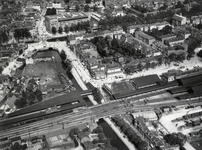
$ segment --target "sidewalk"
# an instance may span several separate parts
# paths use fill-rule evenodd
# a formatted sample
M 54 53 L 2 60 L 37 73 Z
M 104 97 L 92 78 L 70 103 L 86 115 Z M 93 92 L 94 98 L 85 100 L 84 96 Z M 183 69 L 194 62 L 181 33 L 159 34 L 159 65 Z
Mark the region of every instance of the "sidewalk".
M 117 128 L 112 122 L 109 118 L 103 118 L 109 125 L 116 134 L 122 141 L 126 146 L 129 150 L 137 150 L 133 144 L 127 139 L 129 138 L 124 138 L 124 136 L 123 138 L 124 134 L 120 132 Z

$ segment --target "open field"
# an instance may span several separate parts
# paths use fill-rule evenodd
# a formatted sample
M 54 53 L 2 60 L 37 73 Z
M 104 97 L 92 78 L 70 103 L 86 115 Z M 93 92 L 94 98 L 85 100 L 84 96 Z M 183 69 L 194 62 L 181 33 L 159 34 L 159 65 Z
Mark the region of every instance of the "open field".
M 58 73 L 55 65 L 56 64 L 51 61 L 46 61 L 40 60 L 42 61 L 35 61 L 35 63 L 33 64 L 27 64 L 24 69 L 23 72 L 24 75 L 31 77 L 37 78 L 39 79 L 42 90 L 43 91 L 47 89 L 53 87 L 51 86 L 61 85 L 60 79 L 58 77 Z

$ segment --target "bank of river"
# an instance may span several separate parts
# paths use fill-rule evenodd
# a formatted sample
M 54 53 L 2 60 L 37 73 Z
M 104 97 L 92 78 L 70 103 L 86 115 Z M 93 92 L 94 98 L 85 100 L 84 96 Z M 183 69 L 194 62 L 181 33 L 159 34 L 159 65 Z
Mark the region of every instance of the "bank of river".
M 103 129 L 103 131 L 107 138 L 108 137 L 110 140 L 110 142 L 112 146 L 117 148 L 119 150 L 129 150 L 125 145 L 116 134 L 106 122 L 102 119 L 100 119 L 98 123 L 98 125 L 100 125 Z

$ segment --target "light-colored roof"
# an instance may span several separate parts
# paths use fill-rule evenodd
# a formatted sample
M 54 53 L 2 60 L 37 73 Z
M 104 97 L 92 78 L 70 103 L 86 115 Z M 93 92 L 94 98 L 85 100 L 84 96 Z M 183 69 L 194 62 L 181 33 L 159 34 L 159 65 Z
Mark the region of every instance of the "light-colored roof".
M 157 116 L 155 112 L 153 111 L 143 111 L 145 112 L 132 113 L 133 117 L 135 118 L 139 116 L 144 116 L 142 117 L 147 118 L 151 120 L 157 120 Z

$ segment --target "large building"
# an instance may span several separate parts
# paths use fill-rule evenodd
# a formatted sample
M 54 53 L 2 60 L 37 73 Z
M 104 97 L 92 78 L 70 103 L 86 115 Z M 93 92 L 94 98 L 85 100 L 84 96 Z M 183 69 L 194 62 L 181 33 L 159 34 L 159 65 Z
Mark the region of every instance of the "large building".
M 155 38 L 151 36 L 150 36 L 145 33 L 141 31 L 136 31 L 135 33 L 135 37 L 142 41 L 143 42 L 149 45 L 151 45 L 155 40 Z
M 185 17 L 180 14 L 181 15 L 175 14 L 172 18 L 172 25 L 174 26 L 178 26 L 185 25 L 187 21 L 186 17 Z
M 51 31 L 52 27 L 56 27 L 57 30 L 60 26 L 64 28 L 65 24 L 66 25 L 70 26 L 71 24 L 75 24 L 82 21 L 86 21 L 89 20 L 88 16 L 83 13 L 80 12 L 76 13 L 77 12 L 71 13 L 70 12 L 66 13 L 57 15 L 49 15 L 45 17 L 45 23 L 47 31 Z

